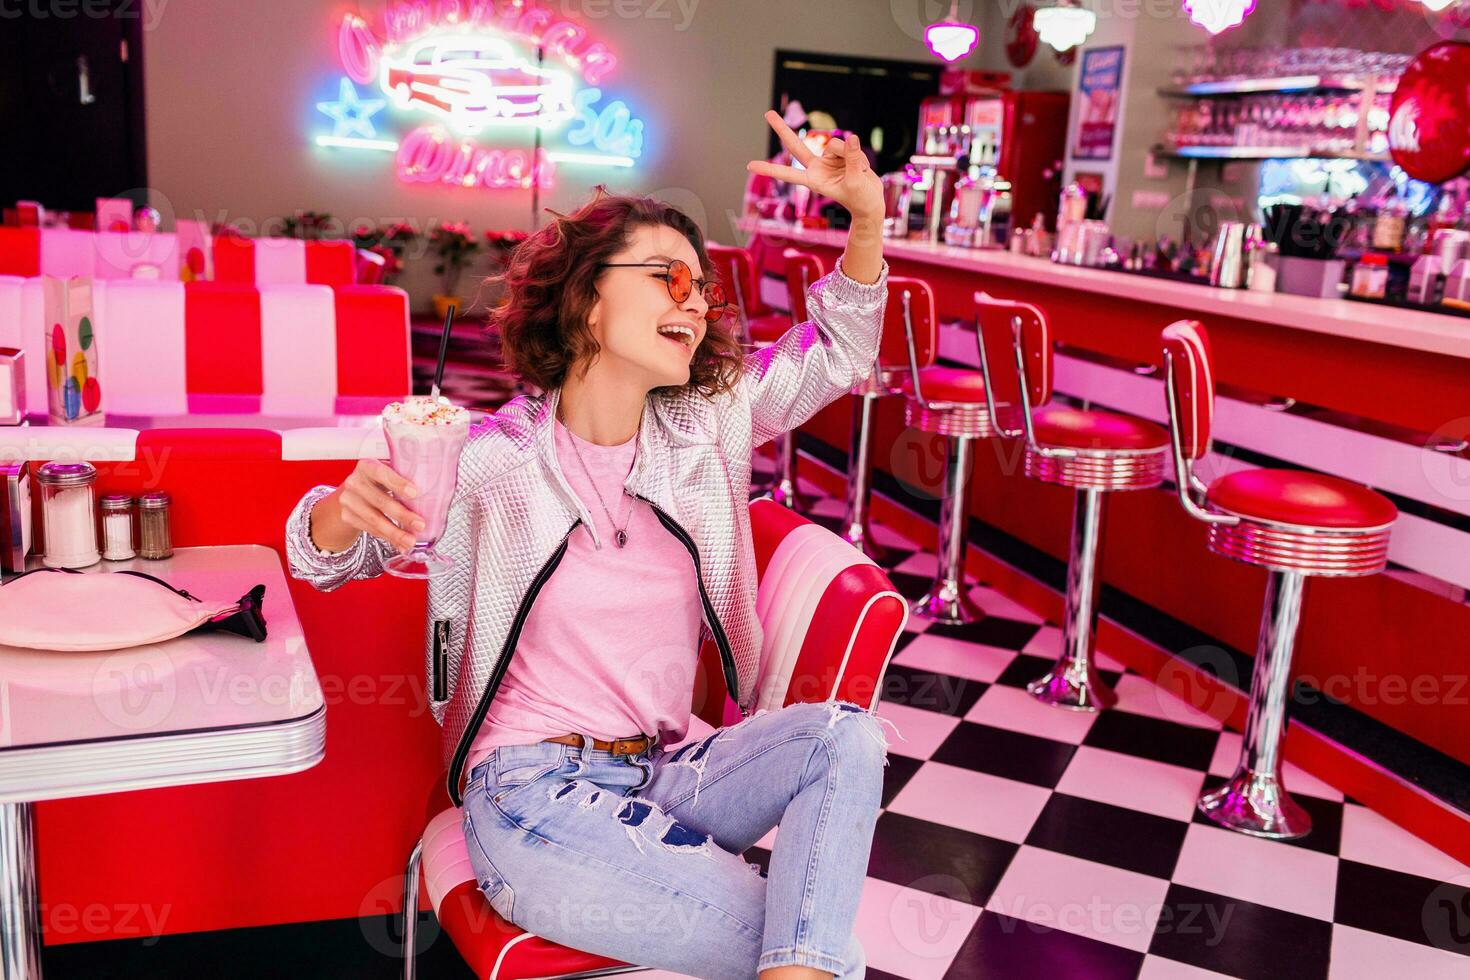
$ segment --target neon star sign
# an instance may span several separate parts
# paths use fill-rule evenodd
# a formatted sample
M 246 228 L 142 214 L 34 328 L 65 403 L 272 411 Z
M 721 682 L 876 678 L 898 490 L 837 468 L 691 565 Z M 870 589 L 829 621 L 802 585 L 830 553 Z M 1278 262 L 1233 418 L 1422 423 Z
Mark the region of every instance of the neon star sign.
M 644 125 L 621 99 L 605 99 L 602 83 L 619 63 L 604 44 L 589 37 L 583 26 L 523 0 L 443 0 L 436 4 L 411 0 L 389 4 L 377 29 L 357 13 L 345 14 L 337 30 L 337 55 L 343 75 L 335 80 L 337 98 L 316 102 L 316 109 L 332 123 L 330 132 L 318 132 L 314 142 L 325 147 L 394 153 L 397 176 L 406 183 L 440 183 L 458 187 L 517 188 L 551 185 L 556 164 L 632 167 L 643 152 Z M 546 144 L 533 155 L 527 146 L 534 128 Z M 385 132 L 396 121 L 404 126 L 396 133 Z
M 383 99 L 361 99 L 350 79 L 343 77 L 340 81 L 338 100 L 318 102 L 317 109 L 331 118 L 334 122 L 333 136 L 337 138 L 353 138 L 374 139 L 377 134 L 371 118 L 387 104 Z

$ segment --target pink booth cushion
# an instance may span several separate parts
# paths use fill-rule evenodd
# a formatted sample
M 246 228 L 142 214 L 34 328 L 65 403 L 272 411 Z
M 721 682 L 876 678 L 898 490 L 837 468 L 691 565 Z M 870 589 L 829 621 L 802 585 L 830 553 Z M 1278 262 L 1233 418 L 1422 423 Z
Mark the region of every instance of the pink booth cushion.
M 919 370 L 920 384 L 924 398 L 931 401 L 983 404 L 985 399 L 983 376 L 979 370 L 933 366 Z M 905 395 L 913 395 L 912 373 L 905 370 L 901 376 L 901 389 Z
M 1336 530 L 1381 528 L 1394 522 L 1398 513 L 1396 507 L 1384 496 L 1361 485 L 1336 477 L 1304 471 L 1265 469 L 1252 469 L 1229 474 L 1218 479 L 1208 487 L 1207 500 L 1221 509 L 1250 518 L 1287 524 Z
M 1081 449 L 1133 451 L 1162 449 L 1168 445 L 1169 436 L 1166 430 L 1156 424 L 1127 415 L 1103 411 L 1082 410 L 1062 405 L 1047 405 L 1034 411 L 1032 417 L 1037 441 L 1044 446 Z
M 871 705 L 907 615 L 907 605 L 879 568 L 836 535 L 766 498 L 749 505 L 759 578 L 757 609 L 764 633 L 757 708 L 778 708 L 788 703 L 836 698 Z M 462 810 L 450 805 L 442 778 L 434 781 L 421 853 L 423 882 L 433 911 L 476 977 L 498 979 L 559 976 L 618 966 L 619 961 L 572 949 L 523 931 L 491 910 L 476 882 L 464 838 Z M 685 742 L 701 738 L 713 729 L 698 717 L 692 718 Z

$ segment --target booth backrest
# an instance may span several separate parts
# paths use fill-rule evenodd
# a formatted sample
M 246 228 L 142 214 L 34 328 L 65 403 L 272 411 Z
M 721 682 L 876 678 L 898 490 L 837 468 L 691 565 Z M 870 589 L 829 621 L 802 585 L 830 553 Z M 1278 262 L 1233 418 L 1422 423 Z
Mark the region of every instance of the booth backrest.
M 106 280 L 133 279 L 176 281 L 180 278 L 178 239 L 174 233 L 152 232 L 102 232 L 66 228 L 0 227 L 0 275 L 32 276 L 51 275 L 62 277 L 85 276 Z
M 349 285 L 357 282 L 356 249 L 349 240 L 303 240 L 291 238 L 269 238 L 255 239 L 223 233 L 213 240 L 214 281 L 257 285 L 290 284 Z
M 119 280 L 95 282 L 93 295 L 100 376 L 104 383 L 104 411 L 117 414 L 152 415 L 219 412 L 294 415 L 371 414 L 412 390 L 408 300 L 404 291 L 391 286 L 248 285 L 214 282 L 191 283 Z M 0 276 L 0 345 L 26 350 L 25 411 L 44 415 L 47 395 L 42 279 Z

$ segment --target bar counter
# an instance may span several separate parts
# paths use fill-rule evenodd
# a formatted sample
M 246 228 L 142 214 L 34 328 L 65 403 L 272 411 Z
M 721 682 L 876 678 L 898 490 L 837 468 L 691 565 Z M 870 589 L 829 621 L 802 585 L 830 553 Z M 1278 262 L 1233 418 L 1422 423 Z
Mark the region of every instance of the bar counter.
M 976 249 L 915 240 L 887 239 L 883 248 L 890 262 L 911 262 L 1110 296 L 1125 294 L 1134 300 L 1195 311 L 1203 319 L 1219 316 L 1461 358 L 1470 358 L 1470 319 L 1406 308 L 1392 308 L 1345 299 L 1329 299 L 1238 289 L 1227 289 L 1148 275 L 1058 264 L 1043 258 L 1012 253 L 1002 249 Z M 809 245 L 840 248 L 845 241 L 846 230 L 803 229 L 773 220 L 742 219 L 738 226 L 743 231 L 772 240 L 785 239 Z

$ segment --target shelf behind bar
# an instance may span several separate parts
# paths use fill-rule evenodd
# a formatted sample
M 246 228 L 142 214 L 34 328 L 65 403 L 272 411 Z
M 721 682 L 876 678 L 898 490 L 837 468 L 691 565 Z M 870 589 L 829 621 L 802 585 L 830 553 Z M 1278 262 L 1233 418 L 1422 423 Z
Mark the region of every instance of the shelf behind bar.
M 1354 76 L 1300 75 L 1269 78 L 1245 79 L 1194 83 L 1189 85 L 1159 89 L 1159 94 L 1168 97 L 1224 96 L 1259 93 L 1329 91 L 1362 91 L 1371 88 L 1380 92 L 1392 92 L 1397 83 Z
M 1201 146 L 1172 147 L 1160 145 L 1154 148 L 1154 156 L 1171 157 L 1185 159 L 1221 159 L 1246 160 L 1297 159 L 1352 160 L 1382 162 L 1390 162 L 1390 156 L 1364 153 L 1340 153 L 1319 151 L 1307 146 L 1236 147 Z

